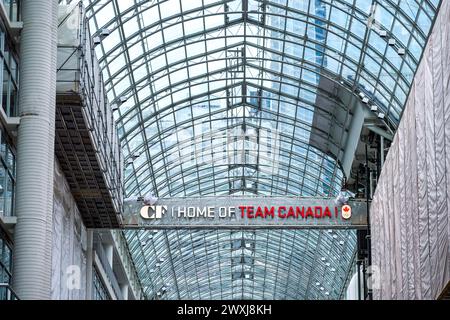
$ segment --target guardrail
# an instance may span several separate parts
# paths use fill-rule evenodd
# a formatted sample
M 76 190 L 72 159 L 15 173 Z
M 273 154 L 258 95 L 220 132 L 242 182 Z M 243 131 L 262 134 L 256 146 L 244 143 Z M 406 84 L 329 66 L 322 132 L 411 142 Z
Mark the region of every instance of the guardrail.
M 101 244 L 102 243 L 96 243 L 94 247 L 94 249 L 96 253 L 102 264 L 102 266 L 105 272 L 108 279 L 107 279 L 111 285 L 118 300 L 123 300 L 123 295 L 112 268 L 106 256 L 106 254 Z
M 18 296 L 13 289 L 10 284 L 6 283 L 0 283 L 0 300 L 4 300 L 2 301 L 9 300 L 7 301 L 16 300 L 20 300 Z

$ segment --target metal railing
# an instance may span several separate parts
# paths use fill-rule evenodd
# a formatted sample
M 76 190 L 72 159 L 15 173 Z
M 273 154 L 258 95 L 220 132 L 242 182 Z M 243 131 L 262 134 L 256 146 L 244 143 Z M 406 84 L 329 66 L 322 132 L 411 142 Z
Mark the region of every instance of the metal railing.
M 101 243 L 97 243 L 94 248 L 95 248 L 95 252 L 96 252 L 108 279 L 107 279 L 111 285 L 116 296 L 118 300 L 123 300 L 123 295 L 113 270 L 106 256 L 106 254 Z
M 94 48 L 91 39 L 88 21 L 84 13 L 82 1 L 75 5 L 67 7 L 68 12 L 61 19 L 58 31 L 58 59 L 57 82 L 57 97 L 77 96 L 82 106 L 82 112 L 85 124 L 89 131 L 89 135 L 95 151 L 95 156 L 104 180 L 105 186 L 109 193 L 114 211 L 118 214 L 122 212 L 123 196 L 122 178 L 123 174 L 123 161 L 119 138 L 111 107 L 108 101 L 104 86 L 103 78 L 100 66 L 96 58 Z
M 18 296 L 13 289 L 9 283 L 0 283 L 0 300 L 6 301 L 5 300 L 9 301 L 14 300 L 20 300 Z

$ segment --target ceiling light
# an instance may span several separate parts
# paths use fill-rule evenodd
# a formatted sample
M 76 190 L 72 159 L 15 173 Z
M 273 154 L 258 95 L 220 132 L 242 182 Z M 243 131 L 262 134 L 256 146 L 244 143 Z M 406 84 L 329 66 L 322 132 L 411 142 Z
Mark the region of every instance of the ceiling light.
M 388 41 L 389 46 L 394 46 L 396 44 L 396 40 L 392 38 L 391 37 Z
M 372 105 L 370 108 L 372 112 L 377 112 L 378 108 L 376 105 Z
M 402 56 L 403 54 L 404 56 L 406 52 L 404 48 L 399 48 L 397 51 L 398 54 Z
M 385 117 L 384 113 L 380 113 L 382 112 L 378 113 L 378 118 L 380 119 L 384 119 Z
M 100 34 L 102 37 L 106 37 L 110 35 L 111 31 L 109 29 L 105 28 L 103 28 L 102 30 L 101 28 Z
M 136 152 L 134 153 L 133 153 L 132 157 L 134 158 L 138 158 L 140 156 L 140 152 Z
M 100 37 L 94 37 L 93 40 L 93 44 L 96 45 L 100 44 L 101 42 L 101 41 Z
M 365 96 L 362 100 L 363 103 L 367 104 L 369 101 L 370 100 L 366 97 Z
M 380 30 L 379 33 L 380 37 L 386 37 L 387 35 L 387 31 L 385 30 Z

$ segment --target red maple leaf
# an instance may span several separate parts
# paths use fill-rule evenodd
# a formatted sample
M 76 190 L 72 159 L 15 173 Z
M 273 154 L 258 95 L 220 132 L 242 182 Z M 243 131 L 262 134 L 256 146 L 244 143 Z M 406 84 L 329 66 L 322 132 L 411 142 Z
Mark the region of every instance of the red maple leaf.
M 343 211 L 348 212 L 349 211 L 349 207 L 345 207 L 344 206 Z

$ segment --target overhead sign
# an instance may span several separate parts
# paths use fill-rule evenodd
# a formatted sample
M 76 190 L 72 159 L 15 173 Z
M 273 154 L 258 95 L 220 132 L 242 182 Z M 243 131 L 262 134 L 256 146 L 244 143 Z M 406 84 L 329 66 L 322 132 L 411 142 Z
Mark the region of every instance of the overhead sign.
M 182 198 L 159 199 L 155 204 L 149 205 L 139 201 L 125 203 L 125 211 L 123 216 L 124 228 L 172 229 L 195 228 L 229 229 L 242 228 L 289 228 L 293 229 L 312 228 L 364 228 L 366 224 L 366 203 L 362 201 L 352 201 L 343 206 L 336 205 L 334 199 L 330 198 L 273 197 L 224 196 L 222 197 Z

